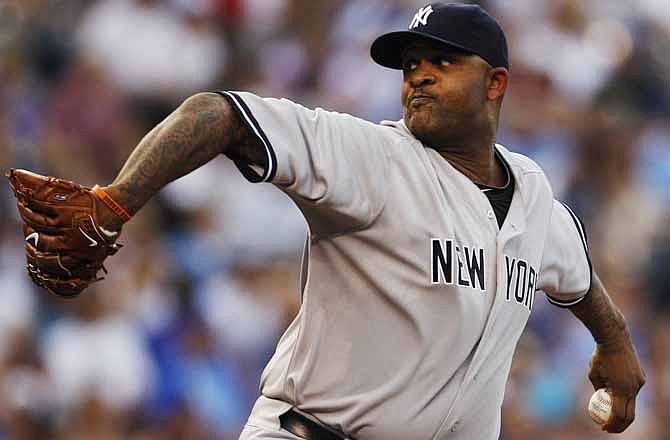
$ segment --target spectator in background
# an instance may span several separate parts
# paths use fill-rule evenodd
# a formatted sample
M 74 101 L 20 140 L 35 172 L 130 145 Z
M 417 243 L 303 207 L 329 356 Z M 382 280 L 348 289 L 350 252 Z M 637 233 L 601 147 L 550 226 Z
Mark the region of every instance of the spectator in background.
M 167 2 L 158 0 L 103 0 L 95 3 L 83 17 L 77 36 L 77 41 L 82 53 L 99 63 L 119 87 L 135 95 L 156 95 L 162 98 L 178 99 L 196 90 L 206 89 L 225 66 L 226 46 L 206 17 L 210 10 L 205 2 L 179 2 L 180 8 L 177 12 Z
M 186 415 L 184 411 L 188 412 L 188 417 L 193 419 L 202 430 L 216 437 L 232 438 L 245 421 L 250 400 L 246 394 L 240 379 L 241 375 L 237 361 L 222 351 L 211 330 L 196 316 L 187 314 L 181 317 L 180 325 L 155 345 L 155 356 L 160 366 L 161 377 L 155 394 L 153 410 L 163 414 L 164 418 L 171 418 L 176 414 Z
M 137 324 L 125 317 L 112 312 L 105 303 L 105 299 L 93 289 L 89 294 L 79 299 L 70 309 L 74 313 L 55 320 L 46 330 L 43 340 L 43 355 L 46 369 L 54 384 L 54 396 L 59 400 L 58 404 L 63 408 L 76 408 L 85 400 L 90 398 L 100 402 L 104 407 L 114 411 L 125 412 L 139 408 L 149 391 L 154 374 L 154 366 L 147 351 Z
M 34 289 L 22 272 L 16 270 L 16 261 L 22 261 L 23 255 L 22 243 L 15 238 L 3 221 L 0 225 L 0 273 L 0 288 L 1 296 L 4 306 L 0 308 L 0 363 L 11 350 L 12 335 L 18 332 L 26 332 L 31 333 L 31 329 L 35 327 L 36 321 L 38 304 Z
M 7 344 L 4 355 L 0 357 L 0 439 L 10 438 L 17 440 L 38 440 L 51 437 L 54 429 L 52 422 L 57 409 L 52 392 L 53 388 L 53 380 L 48 374 L 42 361 L 39 356 L 34 333 L 29 328 L 19 329 L 3 334 Z
M 589 225 L 589 238 L 594 248 L 592 258 L 604 267 L 617 271 L 625 271 L 632 277 L 642 269 L 649 251 L 654 232 L 660 225 L 662 208 L 639 184 L 633 173 L 635 168 L 634 143 L 639 133 L 639 127 L 631 121 L 615 120 L 610 116 L 599 112 L 593 112 L 582 126 L 579 151 L 581 156 L 577 158 L 574 180 L 566 192 L 566 197 L 587 220 Z

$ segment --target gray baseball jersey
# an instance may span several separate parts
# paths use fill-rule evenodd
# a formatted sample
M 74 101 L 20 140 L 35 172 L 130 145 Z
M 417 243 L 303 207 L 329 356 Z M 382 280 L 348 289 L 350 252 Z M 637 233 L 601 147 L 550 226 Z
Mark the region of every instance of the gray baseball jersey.
M 516 189 L 505 221 L 500 229 L 489 201 L 479 188 L 433 149 L 425 148 L 401 122 L 370 123 L 345 114 L 307 109 L 288 100 L 266 99 L 245 92 L 223 93 L 262 142 L 267 154 L 267 165 L 262 169 L 236 164 L 251 181 L 270 181 L 291 197 L 307 219 L 310 234 L 303 261 L 302 307 L 282 338 L 261 379 L 261 396 L 249 419 L 250 426 L 276 429 L 268 416 L 294 406 L 360 440 L 427 439 L 495 439 L 499 436 L 501 404 L 514 350 L 533 307 L 535 290 L 543 290 L 556 305 L 575 305 L 589 290 L 591 275 L 583 228 L 574 214 L 554 198 L 544 173 L 534 162 L 499 145 L 495 146 L 515 177 Z

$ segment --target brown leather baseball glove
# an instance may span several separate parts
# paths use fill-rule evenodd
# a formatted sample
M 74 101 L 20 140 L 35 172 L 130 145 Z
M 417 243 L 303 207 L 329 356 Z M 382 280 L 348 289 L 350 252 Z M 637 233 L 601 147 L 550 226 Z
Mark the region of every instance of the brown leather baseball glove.
M 103 279 L 98 276 L 100 270 L 106 271 L 103 262 L 108 256 L 115 254 L 122 245 L 115 242 L 121 231 L 107 231 L 100 226 L 98 215 L 98 207 L 105 194 L 97 187 L 91 189 L 71 182 L 18 169 L 11 169 L 6 175 L 17 199 L 17 206 L 24 225 L 25 246 L 28 273 L 34 283 L 61 297 L 72 297 L 77 295 L 92 283 Z

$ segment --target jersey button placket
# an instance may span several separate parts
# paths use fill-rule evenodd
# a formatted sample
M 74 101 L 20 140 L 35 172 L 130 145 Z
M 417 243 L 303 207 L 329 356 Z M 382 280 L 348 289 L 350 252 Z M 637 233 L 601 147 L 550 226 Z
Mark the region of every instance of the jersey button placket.
M 457 432 L 460 428 L 461 423 L 460 421 L 456 421 L 452 426 L 450 429 L 450 432 Z
M 497 220 L 495 213 L 492 209 L 489 209 L 486 214 L 489 221 L 490 227 L 492 228 L 494 235 L 497 235 L 499 231 Z

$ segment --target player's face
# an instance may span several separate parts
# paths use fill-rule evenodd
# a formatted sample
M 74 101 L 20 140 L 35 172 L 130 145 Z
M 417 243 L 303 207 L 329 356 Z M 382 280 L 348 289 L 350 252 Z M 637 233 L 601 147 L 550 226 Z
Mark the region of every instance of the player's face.
M 490 66 L 478 56 L 452 49 L 438 47 L 424 43 L 417 43 L 406 49 L 402 55 L 403 77 L 402 100 L 404 121 L 414 136 L 428 146 L 437 147 L 466 139 L 478 122 L 486 117 L 487 91 L 487 76 Z

